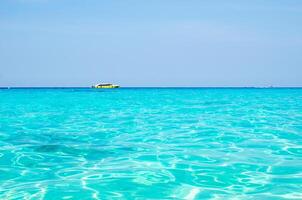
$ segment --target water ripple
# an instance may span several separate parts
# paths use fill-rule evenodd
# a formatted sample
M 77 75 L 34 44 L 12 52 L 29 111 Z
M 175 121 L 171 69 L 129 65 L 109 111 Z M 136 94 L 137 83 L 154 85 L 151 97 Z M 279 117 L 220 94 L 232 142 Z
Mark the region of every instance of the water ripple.
M 0 92 L 0 199 L 185 199 L 189 200 L 198 199 L 302 199 L 302 90 L 298 89 L 147 89 L 125 89 L 110 91 L 94 91 L 87 89 L 64 89 L 60 90 L 8 90 Z

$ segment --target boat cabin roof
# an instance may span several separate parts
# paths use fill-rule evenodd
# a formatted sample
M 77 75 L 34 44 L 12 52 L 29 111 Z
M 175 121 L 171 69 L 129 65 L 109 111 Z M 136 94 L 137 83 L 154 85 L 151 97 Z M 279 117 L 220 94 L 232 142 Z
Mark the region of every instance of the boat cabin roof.
M 109 86 L 113 84 L 108 83 L 100 83 L 95 86 Z

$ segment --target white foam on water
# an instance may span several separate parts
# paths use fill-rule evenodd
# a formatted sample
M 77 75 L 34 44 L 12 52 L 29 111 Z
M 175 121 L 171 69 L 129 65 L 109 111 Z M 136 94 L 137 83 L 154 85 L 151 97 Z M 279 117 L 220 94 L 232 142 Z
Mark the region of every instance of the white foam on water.
M 295 193 L 290 193 L 282 195 L 283 198 L 290 199 L 302 199 L 302 193 L 298 193 L 294 192 Z
M 188 194 L 185 198 L 187 200 L 194 200 L 196 196 L 200 191 L 200 189 L 198 188 L 193 188 Z

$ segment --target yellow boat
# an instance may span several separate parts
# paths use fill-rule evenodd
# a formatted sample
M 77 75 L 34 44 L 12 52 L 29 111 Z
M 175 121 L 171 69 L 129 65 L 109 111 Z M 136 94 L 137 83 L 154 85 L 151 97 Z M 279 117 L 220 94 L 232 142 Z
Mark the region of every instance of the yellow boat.
M 114 88 L 118 88 L 121 86 L 112 84 L 106 83 L 100 83 L 102 84 L 98 84 L 91 87 L 93 88 L 104 89 L 102 88 L 107 89 Z

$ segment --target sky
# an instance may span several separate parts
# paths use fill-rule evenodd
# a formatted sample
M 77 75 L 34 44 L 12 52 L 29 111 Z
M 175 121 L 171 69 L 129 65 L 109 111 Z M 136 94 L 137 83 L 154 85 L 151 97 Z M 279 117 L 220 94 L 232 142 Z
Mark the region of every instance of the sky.
M 290 87 L 297 86 L 302 87 L 302 0 L 296 0 L 180 0 L 25 0 L 0 0 L 0 86 L 90 86 L 95 83 L 102 82 L 109 82 L 118 84 L 122 86 L 165 87 L 176 87 L 180 86 L 189 87 L 241 87 L 253 86 L 257 87 L 276 86 Z

